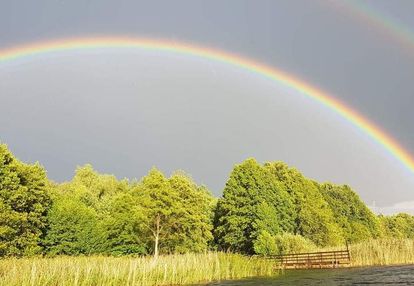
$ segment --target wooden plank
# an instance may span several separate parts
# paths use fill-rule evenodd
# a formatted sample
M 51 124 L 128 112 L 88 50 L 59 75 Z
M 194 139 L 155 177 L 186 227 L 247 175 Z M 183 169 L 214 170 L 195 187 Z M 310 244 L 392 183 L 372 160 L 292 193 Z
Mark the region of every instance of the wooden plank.
M 276 259 L 281 258 L 287 259 L 300 257 L 298 258 L 322 258 L 339 257 L 349 257 L 349 255 L 347 254 L 326 254 L 324 255 L 311 255 L 307 256 L 301 255 L 291 256 L 287 256 L 273 257 L 271 257 Z
M 350 255 L 347 253 L 334 253 L 328 254 L 330 253 L 324 253 L 326 254 L 321 254 L 303 255 L 299 254 L 295 255 L 290 255 L 276 256 L 270 257 L 273 258 L 280 258 L 303 257 L 308 257 L 312 258 L 317 257 L 347 257 Z
M 293 253 L 281 255 L 281 256 L 297 255 L 299 254 L 301 255 L 316 254 L 320 255 L 318 254 L 331 253 L 340 253 L 342 252 L 345 253 L 349 251 L 345 250 L 336 250 L 334 251 L 329 251 L 315 252 L 299 253 Z M 280 255 L 270 255 L 273 256 L 280 256 Z
M 299 257 L 301 256 L 294 257 L 290 257 L 286 258 L 286 257 L 278 259 L 281 260 L 285 260 L 283 261 L 290 260 L 298 260 L 296 259 L 305 260 L 311 260 L 318 259 L 316 260 L 333 259 L 347 259 L 350 257 L 348 256 L 337 256 L 331 255 L 333 256 L 316 257 L 317 256 L 311 257 Z
M 350 256 L 348 248 L 347 250 L 331 251 L 318 252 L 300 253 L 292 253 L 284 255 L 274 256 L 269 256 L 268 259 L 274 259 L 280 262 L 281 266 L 284 268 L 334 268 L 350 264 Z

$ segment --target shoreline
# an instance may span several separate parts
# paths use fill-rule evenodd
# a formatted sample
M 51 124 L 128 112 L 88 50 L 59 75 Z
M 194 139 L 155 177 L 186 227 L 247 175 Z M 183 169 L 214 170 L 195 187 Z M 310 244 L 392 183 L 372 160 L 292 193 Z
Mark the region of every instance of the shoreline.
M 257 277 L 277 277 L 289 271 L 302 271 L 306 269 L 276 269 L 277 265 L 274 260 L 262 257 L 220 252 L 208 252 L 199 254 L 181 254 L 161 255 L 156 259 L 151 256 L 136 257 L 128 256 L 115 257 L 111 256 L 66 256 L 19 258 L 0 258 L 0 285 L 14 286 L 21 285 L 117 285 L 180 285 L 199 284 L 230 280 L 234 280 Z M 414 265 L 414 240 L 404 239 L 392 239 L 367 241 L 358 244 L 350 245 L 351 262 L 349 266 L 334 269 L 344 269 Z M 307 271 L 320 270 L 319 267 Z M 332 269 L 322 269 L 330 272 Z
M 0 285 L 14 286 L 21 285 L 92 285 L 184 285 L 217 281 L 240 279 L 250 277 L 262 277 L 277 276 L 280 272 L 275 269 L 275 263 L 264 258 L 252 258 L 238 254 L 215 252 L 208 252 L 201 254 L 177 254 L 159 256 L 156 260 L 152 257 L 77 256 L 36 257 L 28 258 L 6 258 L 0 259 Z

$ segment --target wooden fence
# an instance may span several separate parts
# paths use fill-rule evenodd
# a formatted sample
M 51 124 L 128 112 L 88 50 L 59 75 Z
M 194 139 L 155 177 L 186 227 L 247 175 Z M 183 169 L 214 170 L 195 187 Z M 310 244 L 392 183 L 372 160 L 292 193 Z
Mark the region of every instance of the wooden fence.
M 348 249 L 344 250 L 332 251 L 301 253 L 290 254 L 275 256 L 269 256 L 269 258 L 277 260 L 280 264 L 281 268 L 286 269 L 300 269 L 323 268 L 336 268 L 346 266 L 350 264 L 351 260 L 350 254 Z

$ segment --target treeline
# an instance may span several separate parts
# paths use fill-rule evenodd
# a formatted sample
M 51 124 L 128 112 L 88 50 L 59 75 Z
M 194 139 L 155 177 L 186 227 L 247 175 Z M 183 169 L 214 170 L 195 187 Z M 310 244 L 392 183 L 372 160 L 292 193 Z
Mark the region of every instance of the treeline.
M 255 254 L 274 254 L 309 250 L 316 247 L 343 245 L 346 241 L 351 243 L 373 238 L 391 237 L 396 238 L 414 238 L 414 217 L 406 214 L 390 216 L 375 216 L 350 187 L 334 185 L 329 183 L 320 184 L 305 177 L 298 171 L 281 162 L 271 162 L 261 165 L 253 159 L 249 159 L 234 167 L 224 189 L 222 198 L 216 200 L 204 186 L 197 185 L 190 176 L 180 171 L 168 177 L 154 167 L 147 175 L 138 181 L 120 180 L 111 175 L 99 174 L 89 164 L 78 168 L 72 180 L 58 185 L 48 180 L 44 169 L 38 164 L 29 165 L 17 160 L 5 145 L 0 144 L 0 256 L 61 255 L 87 255 L 94 254 L 117 255 L 154 255 L 172 253 L 203 252 L 209 250 L 219 250 Z

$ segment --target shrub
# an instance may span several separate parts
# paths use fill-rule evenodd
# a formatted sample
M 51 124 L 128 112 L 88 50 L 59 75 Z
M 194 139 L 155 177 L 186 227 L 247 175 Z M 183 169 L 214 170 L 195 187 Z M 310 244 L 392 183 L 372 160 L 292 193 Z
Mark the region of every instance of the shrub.
M 258 237 L 254 243 L 254 249 L 257 254 L 264 255 L 279 255 L 292 253 L 296 253 L 307 252 L 312 251 L 316 249 L 316 245 L 314 243 L 300 235 L 285 233 L 272 236 L 272 235 L 265 231 L 258 236 Z

